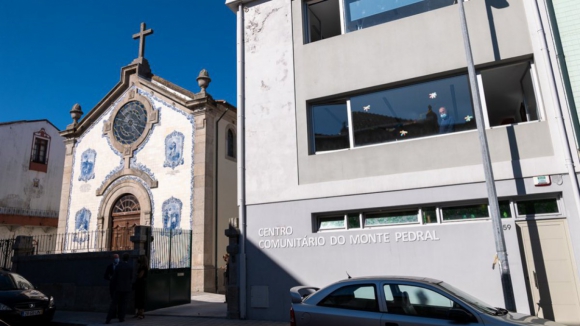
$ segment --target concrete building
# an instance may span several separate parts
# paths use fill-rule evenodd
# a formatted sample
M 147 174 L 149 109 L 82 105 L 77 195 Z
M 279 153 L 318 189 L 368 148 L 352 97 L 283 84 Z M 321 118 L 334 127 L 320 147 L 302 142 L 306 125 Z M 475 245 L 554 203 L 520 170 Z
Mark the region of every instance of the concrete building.
M 117 228 L 131 228 L 137 225 L 146 225 L 158 228 L 193 231 L 191 251 L 192 292 L 215 292 L 222 283 L 217 267 L 223 265 L 222 257 L 228 239 L 219 231 L 227 228 L 228 219 L 237 215 L 236 202 L 236 155 L 235 151 L 236 121 L 236 108 L 222 100 L 215 100 L 206 90 L 211 80 L 207 71 L 203 70 L 197 78 L 201 91 L 195 93 L 182 88 L 152 73 L 148 62 L 144 57 L 144 37 L 153 32 L 142 24 L 140 32 L 133 37 L 140 39 L 139 56 L 128 65 L 122 68 L 120 82 L 80 120 L 82 109 L 76 104 L 71 111 L 73 121 L 61 134 L 65 139 L 66 148 L 61 205 L 58 227 L 60 233 L 88 232 L 98 230 L 113 232 Z M 87 238 L 78 237 L 81 242 Z M 113 239 L 110 248 L 115 246 Z
M 240 227 L 242 232 L 240 285 L 242 316 L 254 319 L 288 320 L 289 288 L 298 285 L 324 286 L 350 276 L 387 275 L 425 276 L 446 281 L 494 306 L 505 307 L 487 195 L 458 8 L 456 1 L 308 0 L 226 0 L 226 4 L 238 15 L 238 124 L 240 161 Z M 542 0 L 506 1 L 472 0 L 464 3 L 483 111 L 483 117 L 495 179 L 517 311 L 541 316 L 575 326 L 580 324 L 579 276 L 580 248 L 580 223 L 577 172 L 578 163 L 570 112 L 560 106 L 564 85 L 552 76 L 553 40 L 542 28 L 548 17 Z
M 56 233 L 64 158 L 64 144 L 57 128 L 47 120 L 35 120 L 33 121 L 19 121 L 0 123 L 0 185 L 0 239 L 14 238 L 19 235 L 43 235 Z

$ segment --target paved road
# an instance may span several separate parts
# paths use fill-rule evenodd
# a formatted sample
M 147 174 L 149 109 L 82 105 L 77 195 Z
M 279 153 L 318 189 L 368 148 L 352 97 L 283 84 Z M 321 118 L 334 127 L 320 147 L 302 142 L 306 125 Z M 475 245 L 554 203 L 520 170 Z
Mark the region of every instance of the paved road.
M 250 320 L 236 320 L 226 319 L 226 306 L 223 295 L 205 293 L 192 296 L 192 303 L 184 305 L 156 310 L 145 313 L 146 317 L 141 320 L 128 316 L 124 323 L 121 323 L 117 320 L 112 320 L 111 325 L 136 326 L 174 326 L 189 325 L 212 326 L 232 326 L 236 325 L 255 326 L 288 326 L 289 322 L 260 321 Z M 106 313 L 57 311 L 52 324 L 55 326 L 84 326 L 103 325 L 106 317 Z

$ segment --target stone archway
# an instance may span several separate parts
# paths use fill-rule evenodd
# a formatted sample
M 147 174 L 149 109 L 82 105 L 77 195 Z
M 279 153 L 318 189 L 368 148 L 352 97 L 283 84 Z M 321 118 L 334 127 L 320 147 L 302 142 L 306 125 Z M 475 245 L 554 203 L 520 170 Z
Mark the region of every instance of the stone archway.
M 104 191 L 104 197 L 101 202 L 100 208 L 98 214 L 98 226 L 99 230 L 107 231 L 106 236 L 110 239 L 107 246 L 112 248 L 114 243 L 112 243 L 113 237 L 109 238 L 112 234 L 112 229 L 117 228 L 138 225 L 142 225 L 151 226 L 151 216 L 152 208 L 150 195 L 143 184 L 134 178 L 126 178 L 122 177 L 117 181 L 112 183 L 110 187 Z
M 116 200 L 111 213 L 111 219 L 112 223 L 110 232 L 111 236 L 111 250 L 128 250 L 132 249 L 132 243 L 129 236 L 133 235 L 135 226 L 140 225 L 140 218 L 141 208 L 138 199 L 132 194 L 124 194 Z

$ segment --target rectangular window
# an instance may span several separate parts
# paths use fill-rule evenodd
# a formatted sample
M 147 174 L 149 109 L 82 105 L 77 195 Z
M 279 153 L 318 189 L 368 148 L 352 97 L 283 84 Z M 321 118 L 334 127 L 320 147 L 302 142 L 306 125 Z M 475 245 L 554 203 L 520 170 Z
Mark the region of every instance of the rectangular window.
M 442 208 L 442 216 L 444 221 L 459 220 L 468 220 L 482 218 L 489 218 L 488 204 L 479 204 L 477 205 L 471 205 L 451 207 L 446 207 Z
M 422 220 L 423 224 L 426 224 L 437 223 L 437 220 L 436 207 L 428 207 L 426 208 L 422 208 L 421 210 Z
M 523 201 L 519 201 L 516 203 L 517 211 L 519 216 L 525 216 L 545 214 L 555 214 L 559 213 L 558 204 L 558 200 L 554 198 L 552 199 L 546 199 Z
M 416 138 L 472 129 L 476 128 L 473 112 L 470 92 L 467 77 L 462 75 L 373 93 L 352 97 L 350 101 L 354 134 L 354 146 L 360 146 Z
M 470 91 L 466 74 L 387 90 L 354 96 L 345 100 L 310 105 L 310 125 L 312 137 L 312 153 L 352 148 L 355 147 L 437 135 L 475 129 L 476 125 L 473 116 L 473 111 Z
M 311 120 L 312 134 L 314 142 L 314 152 L 319 152 L 346 149 L 350 147 L 348 124 L 348 114 L 346 101 L 336 103 L 311 106 Z
M 455 0 L 344 0 L 345 22 L 345 31 L 350 32 L 381 24 L 430 11 L 454 4 Z
M 319 221 L 318 229 L 321 230 L 343 229 L 345 228 L 345 220 L 344 215 L 340 215 L 342 216 L 329 217 L 319 218 L 318 223 Z
M 313 42 L 339 35 L 341 34 L 340 5 L 339 0 L 311 0 L 306 2 L 306 19 L 307 25 L 305 29 L 307 43 Z
M 355 213 L 353 214 L 348 214 L 347 217 L 347 224 L 349 229 L 361 228 L 360 214 L 359 213 Z
M 305 43 L 315 42 L 323 39 L 366 28 L 445 7 L 454 4 L 457 0 L 305 0 Z
M 536 99 L 531 75 L 529 62 L 521 63 L 483 70 L 481 71 L 482 85 L 485 95 L 485 102 L 487 110 L 488 120 L 491 127 L 496 126 L 538 120 L 538 112 Z
M 499 209 L 501 218 L 511 218 L 512 216 L 511 212 L 510 203 L 509 201 L 500 201 L 498 202 L 499 206 Z
M 32 154 L 31 161 L 37 163 L 46 164 L 46 158 L 48 141 L 44 139 L 39 138 L 35 138 L 33 148 Z
M 418 210 L 413 210 L 411 211 L 385 212 L 373 212 L 365 214 L 364 223 L 364 227 L 376 226 L 380 226 L 396 224 L 418 223 Z

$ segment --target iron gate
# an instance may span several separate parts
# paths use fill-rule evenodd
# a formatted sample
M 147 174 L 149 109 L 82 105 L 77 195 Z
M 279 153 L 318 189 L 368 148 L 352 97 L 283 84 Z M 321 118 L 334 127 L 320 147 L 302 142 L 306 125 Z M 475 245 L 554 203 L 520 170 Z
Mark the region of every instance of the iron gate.
M 148 297 L 146 310 L 151 310 L 183 304 L 191 303 L 191 254 L 192 234 L 192 230 L 151 229 L 152 241 L 150 247 L 150 268 L 149 275 L 147 279 L 147 287 Z
M 0 240 L 0 267 L 6 269 L 11 269 L 12 265 L 12 261 L 11 259 L 13 255 L 13 245 L 16 239 L 12 238 L 10 239 L 4 239 Z

